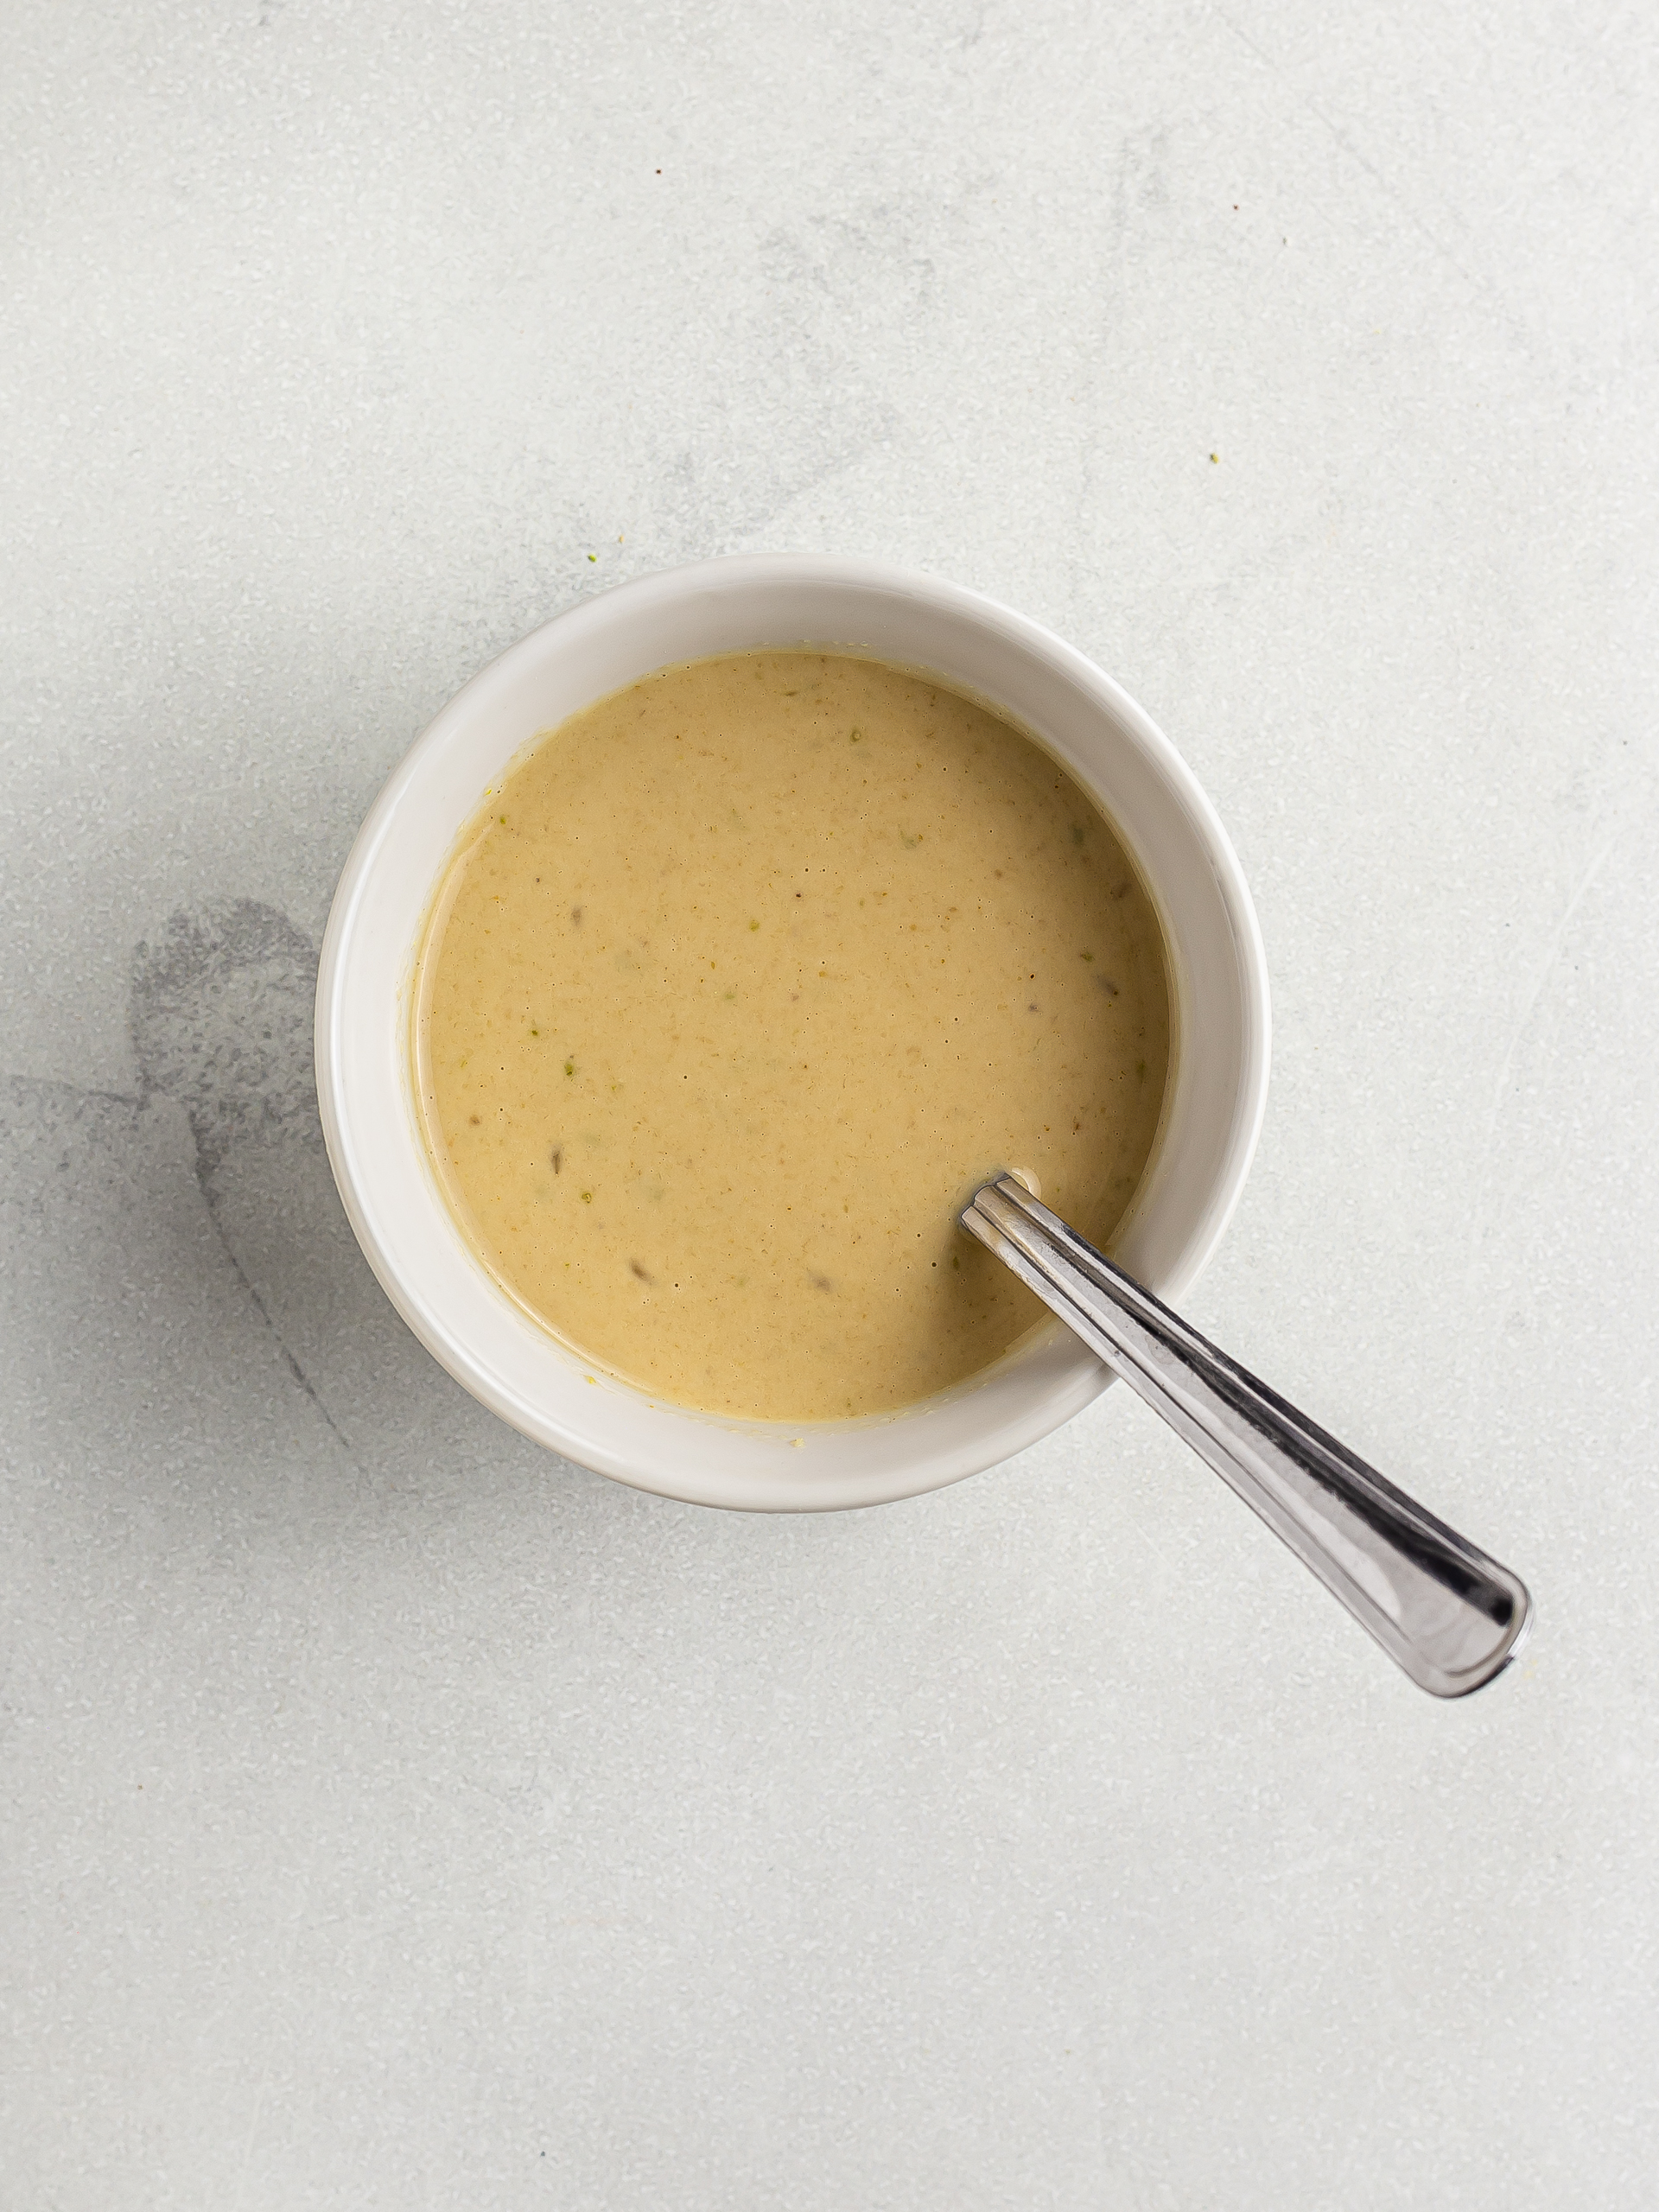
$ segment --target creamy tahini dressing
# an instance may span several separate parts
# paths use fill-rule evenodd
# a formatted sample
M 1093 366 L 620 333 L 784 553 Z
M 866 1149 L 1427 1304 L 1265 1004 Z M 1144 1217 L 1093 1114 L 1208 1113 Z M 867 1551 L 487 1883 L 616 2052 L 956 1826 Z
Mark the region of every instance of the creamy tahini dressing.
M 429 1143 L 457 1211 L 497 1274 L 547 1326 L 594 1362 L 663 1397 L 720 1414 L 797 1421 L 886 1411 L 920 1399 L 995 1362 L 1041 1314 L 1034 1298 L 955 1224 L 975 1181 L 1003 1166 L 1031 1171 L 1049 1205 L 1105 1246 L 1141 1179 L 1158 1126 L 1168 1060 L 1169 996 L 1160 932 L 1147 897 L 1101 813 L 1052 758 L 991 713 L 928 678 L 834 652 L 750 652 L 671 667 L 584 710 L 537 742 L 493 792 L 460 848 L 423 949 L 416 1056 Z

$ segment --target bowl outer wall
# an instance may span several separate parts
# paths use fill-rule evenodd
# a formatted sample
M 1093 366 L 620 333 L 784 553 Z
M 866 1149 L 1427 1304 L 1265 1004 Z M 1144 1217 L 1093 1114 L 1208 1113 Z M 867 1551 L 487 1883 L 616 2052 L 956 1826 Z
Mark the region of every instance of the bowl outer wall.
M 1094 1357 L 1058 1325 L 971 1382 L 890 1417 L 802 1427 L 736 1422 L 656 1401 L 588 1363 L 514 1306 L 467 1246 L 426 1158 L 409 1070 L 408 1024 L 420 925 L 457 836 L 501 772 L 530 740 L 594 700 L 674 662 L 744 648 L 836 645 L 936 672 L 1003 709 L 1040 738 L 1104 806 L 1136 860 L 1157 903 L 1173 960 L 1177 1011 L 1173 1101 L 1157 1159 L 1117 1252 L 1124 1265 L 1165 1298 L 1188 1288 L 1213 1250 L 1241 1194 L 1261 1125 L 1268 1077 L 1269 1014 L 1265 960 L 1250 896 L 1227 835 L 1190 771 L 1150 718 L 1086 658 L 1037 624 L 963 588 L 868 562 L 807 557 L 737 556 L 642 578 L 581 603 L 509 648 L 446 705 L 394 772 L 359 830 L 335 893 L 320 962 L 315 1032 L 319 1102 L 328 1151 L 349 1220 L 384 1289 L 425 1347 L 480 1401 L 535 1440 L 631 1485 L 696 1503 L 756 1510 L 807 1510 L 879 1503 L 942 1486 L 1013 1455 L 1071 1417 L 1110 1379 Z

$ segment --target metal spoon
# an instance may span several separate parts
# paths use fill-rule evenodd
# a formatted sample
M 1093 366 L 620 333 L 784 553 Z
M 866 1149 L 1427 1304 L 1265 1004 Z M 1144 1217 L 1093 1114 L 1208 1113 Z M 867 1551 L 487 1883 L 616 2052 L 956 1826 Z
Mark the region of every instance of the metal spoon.
M 1147 1290 L 1087 1243 L 1010 1175 L 983 1185 L 963 1211 L 960 1225 L 1010 1267 L 1104 1362 L 1167 1421 L 1269 1525 L 1420 1687 L 1443 1699 L 1464 1695 L 1493 1679 L 1516 1654 L 1529 1626 L 1532 1603 L 1522 1580 L 1437 1519 L 1197 1333 Z

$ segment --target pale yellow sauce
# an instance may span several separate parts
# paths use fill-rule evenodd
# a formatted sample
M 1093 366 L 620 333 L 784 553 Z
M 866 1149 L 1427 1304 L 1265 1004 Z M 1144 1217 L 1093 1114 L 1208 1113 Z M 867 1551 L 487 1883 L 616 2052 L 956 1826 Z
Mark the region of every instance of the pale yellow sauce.
M 452 866 L 423 950 L 416 1052 L 429 1142 L 459 1214 L 496 1274 L 544 1324 L 594 1362 L 660 1396 L 719 1414 L 797 1421 L 883 1412 L 923 1398 L 988 1366 L 1031 1328 L 1042 1309 L 1002 1265 L 957 1230 L 956 1212 L 979 1179 L 1005 1166 L 1033 1172 L 1046 1201 L 1096 1243 L 1108 1244 L 1143 1173 L 1158 1125 L 1168 1057 L 1169 997 L 1160 928 L 1145 893 L 1100 810 L 1034 742 L 941 683 L 848 655 L 760 652 L 671 667 L 584 710 L 535 744 L 489 798 Z

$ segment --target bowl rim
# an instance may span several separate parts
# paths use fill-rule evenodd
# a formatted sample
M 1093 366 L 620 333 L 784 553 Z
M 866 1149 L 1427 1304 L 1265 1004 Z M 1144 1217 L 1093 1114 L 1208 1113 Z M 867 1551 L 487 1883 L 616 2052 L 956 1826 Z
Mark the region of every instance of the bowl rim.
M 723 595 L 746 586 L 850 588 L 964 620 L 1033 658 L 1126 729 L 1177 803 L 1204 854 L 1232 938 L 1237 974 L 1241 1063 L 1224 1141 L 1198 1227 L 1154 1287 L 1163 1297 L 1179 1296 L 1208 1263 L 1240 1201 L 1263 1122 L 1270 1070 L 1271 1014 L 1265 947 L 1243 868 L 1218 814 L 1180 753 L 1137 702 L 1084 653 L 1043 625 L 984 594 L 935 575 L 856 556 L 753 554 L 721 556 L 650 573 L 587 596 L 533 629 L 490 661 L 441 708 L 394 768 L 364 818 L 337 882 L 318 966 L 315 1050 L 319 1109 L 332 1167 L 348 1218 L 372 1269 L 399 1314 L 442 1365 L 503 1420 L 546 1446 L 630 1486 L 692 1502 L 752 1510 L 813 1510 L 890 1502 L 948 1484 L 1014 1455 L 1069 1419 L 1112 1380 L 1107 1370 L 1074 1371 L 1067 1385 L 1034 1393 L 1024 1417 L 1001 1421 L 984 1446 L 918 1457 L 874 1480 L 820 1478 L 763 1495 L 748 1484 L 639 1463 L 512 1389 L 463 1343 L 396 1261 L 362 1197 L 359 1147 L 343 1081 L 342 1003 L 354 939 L 376 871 L 404 800 L 433 761 L 559 641 L 574 645 L 598 626 L 715 585 Z M 605 1376 L 605 1385 L 677 1416 L 691 1429 L 787 1428 L 787 1424 L 745 1424 L 650 1399 L 636 1387 Z M 795 1425 L 804 1432 L 900 1427 L 920 1407 L 860 1422 Z

